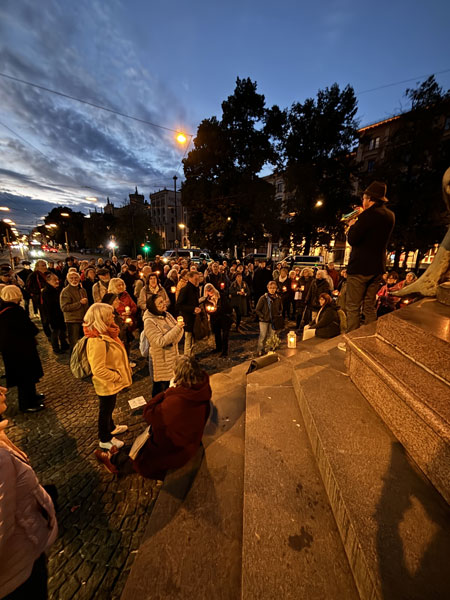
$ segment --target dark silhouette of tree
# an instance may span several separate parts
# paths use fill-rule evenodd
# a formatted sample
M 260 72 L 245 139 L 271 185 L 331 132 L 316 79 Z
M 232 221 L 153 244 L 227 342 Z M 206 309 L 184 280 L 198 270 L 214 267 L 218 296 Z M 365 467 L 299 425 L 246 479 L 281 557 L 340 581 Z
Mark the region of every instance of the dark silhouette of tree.
M 286 124 L 278 116 L 278 122 L 283 137 L 277 142 L 282 153 L 287 189 L 291 196 L 286 208 L 286 212 L 292 214 L 284 229 L 285 243 L 287 235 L 293 234 L 295 242 L 300 243 L 304 240 L 303 252 L 308 255 L 311 245 L 316 242 L 328 243 L 332 234 L 342 232 L 342 226 L 339 221 L 341 214 L 347 212 L 353 201 L 351 176 L 355 169 L 351 159 L 351 153 L 357 138 L 357 123 L 355 119 L 357 104 L 353 88 L 347 85 L 342 91 L 336 83 L 329 88 L 319 90 L 315 99 L 309 98 L 302 103 L 296 102 L 286 112 Z
M 276 152 L 271 142 L 271 132 L 266 125 L 270 114 L 275 121 L 272 112 L 265 108 L 265 97 L 257 92 L 257 85 L 249 79 L 237 78 L 235 91 L 222 104 L 222 120 L 214 116 L 201 122 L 194 140 L 194 148 L 183 162 L 186 179 L 182 187 L 182 204 L 188 208 L 190 237 L 194 243 L 212 250 L 231 248 L 235 245 L 241 248 L 246 245 L 257 246 L 265 241 L 265 236 L 278 233 L 280 207 L 275 206 L 273 186 L 258 177 L 263 166 L 268 163 L 276 164 Z

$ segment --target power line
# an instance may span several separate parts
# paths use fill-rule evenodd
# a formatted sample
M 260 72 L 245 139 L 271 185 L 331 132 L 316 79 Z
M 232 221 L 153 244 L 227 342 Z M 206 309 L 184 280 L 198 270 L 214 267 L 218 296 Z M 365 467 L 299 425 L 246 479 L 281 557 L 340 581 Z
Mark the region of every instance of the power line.
M 27 85 L 68 99 L 74 100 L 83 104 L 126 118 L 164 130 L 179 134 L 184 133 L 192 138 L 194 134 L 185 133 L 179 130 L 176 130 L 168 127 L 153 123 L 144 119 L 129 115 L 104 106 L 81 99 L 34 83 L 0 72 L 0 77 L 1 77 Z
M 360 95 L 371 92 L 402 84 L 412 82 L 410 81 L 415 81 L 418 79 L 422 79 L 430 77 L 432 75 L 437 75 L 445 73 L 450 72 L 450 68 L 438 72 L 425 75 L 418 76 L 404 80 L 382 85 L 377 87 L 361 91 L 356 92 L 356 95 Z

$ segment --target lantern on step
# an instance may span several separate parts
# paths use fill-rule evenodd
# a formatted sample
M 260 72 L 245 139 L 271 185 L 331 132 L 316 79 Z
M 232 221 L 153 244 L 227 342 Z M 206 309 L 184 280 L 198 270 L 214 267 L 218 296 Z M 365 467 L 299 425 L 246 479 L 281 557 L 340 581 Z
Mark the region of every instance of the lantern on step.
M 296 348 L 297 338 L 295 331 L 290 331 L 288 334 L 287 338 L 288 344 L 288 348 Z

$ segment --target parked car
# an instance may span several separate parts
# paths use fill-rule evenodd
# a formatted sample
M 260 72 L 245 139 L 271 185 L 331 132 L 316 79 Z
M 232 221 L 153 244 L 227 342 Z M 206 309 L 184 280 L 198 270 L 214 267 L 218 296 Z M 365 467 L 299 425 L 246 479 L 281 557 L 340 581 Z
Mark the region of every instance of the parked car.
M 244 264 L 253 263 L 257 260 L 262 261 L 260 260 L 265 260 L 269 262 L 271 262 L 271 258 L 267 258 L 267 254 L 265 253 L 250 253 L 245 256 L 243 260 Z
M 204 258 L 209 262 L 212 260 L 208 252 L 198 249 L 177 249 L 166 250 L 162 256 L 162 262 L 167 263 L 171 260 L 177 260 L 177 258 L 183 258 L 190 259 L 194 263 L 199 265 Z
M 289 265 L 290 269 L 297 267 L 303 268 L 308 267 L 315 268 L 324 268 L 324 260 L 323 256 L 297 255 L 288 255 L 282 260 Z

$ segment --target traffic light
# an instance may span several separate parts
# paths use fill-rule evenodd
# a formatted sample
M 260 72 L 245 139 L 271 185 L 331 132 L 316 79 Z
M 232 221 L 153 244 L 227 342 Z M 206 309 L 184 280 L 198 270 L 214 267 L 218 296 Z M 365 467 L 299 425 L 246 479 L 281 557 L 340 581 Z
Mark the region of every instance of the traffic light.
M 149 252 L 150 250 L 150 246 L 148 245 L 144 245 L 143 248 L 144 252 Z

